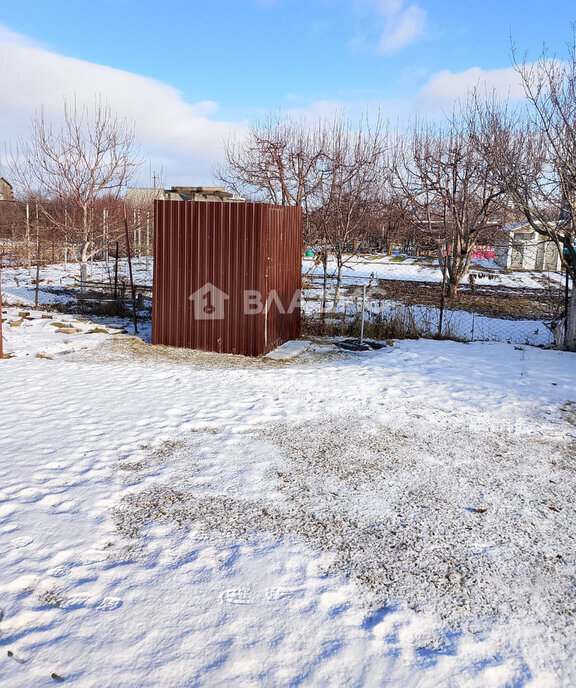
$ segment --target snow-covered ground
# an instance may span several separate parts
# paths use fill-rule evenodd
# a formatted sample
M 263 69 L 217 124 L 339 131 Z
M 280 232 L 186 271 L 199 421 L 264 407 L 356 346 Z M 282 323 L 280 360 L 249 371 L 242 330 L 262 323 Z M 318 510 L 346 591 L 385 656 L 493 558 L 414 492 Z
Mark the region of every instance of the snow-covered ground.
M 409 281 L 419 281 L 437 283 L 442 281 L 442 274 L 436 262 L 432 264 L 420 262 L 410 258 L 397 262 L 398 258 L 390 257 L 357 256 L 347 261 L 343 271 L 344 283 L 348 285 L 363 284 L 371 277 L 375 279 Z M 476 275 L 476 285 L 522 289 L 548 289 L 551 285 L 560 288 L 563 282 L 563 274 L 557 272 L 505 271 L 491 261 L 484 259 L 473 260 L 470 271 Z M 67 263 L 41 267 L 41 278 L 40 303 L 49 303 L 62 297 L 56 293 L 58 287 L 78 286 L 79 270 L 77 263 Z M 3 285 L 6 293 L 16 299 L 34 302 L 34 286 L 31 282 L 35 277 L 35 267 L 30 271 L 26 268 L 5 268 L 3 272 Z M 140 284 L 152 284 L 153 260 L 133 259 L 134 280 Z M 95 280 L 113 280 L 114 261 L 89 263 L 89 278 Z M 311 258 L 303 258 L 302 273 L 309 278 L 322 276 L 322 266 L 315 266 Z M 120 275 L 127 279 L 127 265 L 125 260 L 120 260 Z M 328 269 L 330 275 L 336 275 L 336 263 L 329 260 Z
M 554 345 L 553 333 L 542 320 L 513 320 L 486 316 L 462 310 L 446 309 L 443 316 L 442 336 L 463 341 L 490 341 L 550 347 Z M 367 301 L 365 308 L 366 320 L 376 317 L 384 317 L 401 324 L 407 332 L 415 329 L 421 337 L 434 337 L 438 334 L 440 309 L 432 306 L 418 305 L 407 305 L 391 300 L 374 299 Z M 333 302 L 327 301 L 330 310 L 327 317 L 333 317 L 335 313 L 344 319 L 354 319 L 361 310 L 361 298 L 355 295 L 351 298 L 342 298 L 339 302 L 337 308 L 333 310 Z M 303 295 L 302 308 L 307 315 L 321 313 L 321 291 L 315 293 L 307 292 Z
M 125 331 L 116 325 L 105 326 L 91 321 L 86 318 L 62 313 L 49 313 L 34 309 L 23 310 L 14 306 L 2 309 L 6 324 L 3 329 L 5 336 L 4 348 L 6 353 L 16 357 L 33 356 L 38 358 L 54 356 L 75 351 L 93 348 L 98 346 L 111 335 L 117 335 Z
M 442 273 L 437 261 L 429 263 L 412 258 L 359 256 L 347 260 L 343 270 L 343 279 L 346 284 L 357 284 L 368 278 L 408 281 L 442 282 Z M 561 273 L 553 271 L 540 272 L 530 271 L 514 271 L 502 270 L 494 261 L 483 259 L 472 259 L 470 272 L 476 274 L 476 285 L 509 288 L 542 289 L 552 284 L 561 284 L 563 277 Z M 314 265 L 313 259 L 306 257 L 303 261 L 303 275 L 318 276 L 322 274 L 322 265 Z M 336 274 L 337 267 L 334 260 L 330 260 L 328 264 L 329 274 Z
M 448 336 L 466 341 L 485 340 L 540 346 L 550 346 L 554 344 L 553 334 L 541 319 L 511 319 L 487 316 L 458 309 L 447 309 L 444 314 L 443 336 Z M 431 264 L 413 258 L 358 256 L 347 261 L 343 270 L 343 283 L 346 287 L 378 284 L 378 280 L 389 280 L 407 282 L 442 283 L 442 273 L 436 261 Z M 504 271 L 490 259 L 474 259 L 469 273 L 475 274 L 475 285 L 501 289 L 504 295 L 508 289 L 540 289 L 544 296 L 549 289 L 560 294 L 563 276 L 557 272 Z M 411 321 L 422 336 L 434 336 L 438 331 L 440 308 L 428 305 L 403 305 L 393 299 L 370 299 L 365 312 Z M 305 313 L 315 313 L 319 311 L 322 294 L 322 265 L 314 265 L 312 258 L 303 260 L 303 274 L 308 288 L 304 289 L 303 294 Z M 335 310 L 340 313 L 349 312 L 354 316 L 360 302 L 360 290 L 352 295 L 343 294 Z M 328 296 L 329 308 L 334 306 L 330 300 L 334 292 L 334 282 L 329 282 Z M 336 263 L 329 260 L 328 275 L 336 275 Z
M 341 353 L 328 344 L 316 344 L 290 363 L 155 348 L 113 330 L 89 334 L 94 324 L 58 314 L 71 328 L 57 328 L 35 311 L 16 328 L 9 325 L 19 309 L 10 307 L 3 328 L 6 350 L 16 356 L 0 364 L 0 686 L 34 688 L 60 681 L 79 687 L 126 686 L 575 686 L 576 538 L 576 357 L 572 354 L 503 344 L 405 341 L 377 352 Z
M 552 333 L 541 320 L 512 320 L 476 314 L 461 310 L 447 310 L 444 315 L 443 335 L 466 340 L 486 340 L 540 346 L 550 346 L 555 342 Z M 344 270 L 344 283 L 348 286 L 365 284 L 372 274 L 376 279 L 437 282 L 443 278 L 437 267 L 415 263 L 410 258 L 401 263 L 394 262 L 389 258 L 358 257 L 351 260 Z M 74 290 L 78 288 L 79 272 L 77 264 L 70 263 L 43 267 L 40 273 L 41 281 L 38 297 L 39 304 L 61 304 L 74 299 Z M 550 284 L 560 284 L 562 277 L 559 273 L 503 272 L 486 260 L 477 260 L 475 270 L 488 263 L 493 269 L 477 279 L 477 284 L 488 284 L 493 287 L 546 289 Z M 424 336 L 435 335 L 438 329 L 439 309 L 431 306 L 404 306 L 392 300 L 370 300 L 366 310 L 376 314 L 397 314 L 399 308 Z M 35 269 L 29 271 L 25 268 L 7 268 L 3 270 L 2 283 L 3 297 L 7 303 L 29 307 L 35 303 Z M 322 289 L 318 283 L 303 291 L 303 308 L 308 315 L 319 312 Z M 137 284 L 152 285 L 152 260 L 133 260 L 134 278 Z M 89 278 L 95 281 L 113 281 L 113 261 L 90 263 Z M 342 295 L 336 311 L 355 314 L 360 304 L 360 291 L 354 296 Z M 312 260 L 304 259 L 303 272 L 309 282 L 313 275 L 319 276 L 321 268 L 313 265 Z M 120 261 L 120 280 L 128 281 L 127 263 Z M 140 326 L 141 334 L 149 338 L 150 322 L 143 321 Z M 117 321 L 112 323 L 118 328 L 132 329 L 131 321 Z M 335 272 L 336 266 L 330 263 L 329 269 Z
M 79 265 L 74 263 L 41 266 L 39 274 L 40 280 L 38 292 L 38 303 L 42 305 L 64 303 L 74 298 L 73 290 L 78 290 L 80 276 Z M 5 267 L 2 271 L 2 291 L 3 301 L 9 304 L 26 305 L 34 305 L 36 296 L 36 270 L 33 265 L 29 271 L 27 267 Z M 105 262 L 100 261 L 88 264 L 88 279 L 92 281 L 113 283 L 114 277 L 114 261 Z M 133 264 L 134 281 L 138 284 L 152 284 L 152 261 L 148 261 L 148 269 L 143 259 L 140 263 L 134 259 Z M 123 281 L 128 282 L 128 268 L 126 260 L 121 260 L 119 266 L 119 284 Z

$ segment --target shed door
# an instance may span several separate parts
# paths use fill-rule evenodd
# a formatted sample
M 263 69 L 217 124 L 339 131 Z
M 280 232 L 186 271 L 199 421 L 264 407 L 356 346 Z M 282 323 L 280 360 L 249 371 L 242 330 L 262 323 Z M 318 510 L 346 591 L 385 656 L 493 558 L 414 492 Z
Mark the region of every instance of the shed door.
M 559 270 L 559 255 L 557 247 L 554 242 L 550 241 L 545 243 L 545 259 L 543 269 L 548 270 Z
M 510 268 L 523 268 L 524 251 L 524 247 L 519 245 L 513 246 L 511 251 Z

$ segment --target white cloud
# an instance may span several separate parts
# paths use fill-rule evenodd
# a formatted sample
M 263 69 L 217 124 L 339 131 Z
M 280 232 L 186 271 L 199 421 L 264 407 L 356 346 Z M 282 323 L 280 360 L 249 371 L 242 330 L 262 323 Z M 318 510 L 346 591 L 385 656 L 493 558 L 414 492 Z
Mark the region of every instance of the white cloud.
M 78 103 L 93 102 L 95 93 L 101 95 L 115 113 L 135 122 L 137 139 L 141 144 L 143 153 L 151 157 L 154 165 L 162 162 L 168 184 L 173 181 L 200 183 L 209 181 L 211 165 L 222 157 L 222 140 L 235 131 L 243 131 L 241 123 L 219 121 L 213 118 L 218 109 L 218 104 L 211 101 L 187 103 L 176 89 L 167 84 L 129 72 L 60 55 L 0 26 L 0 140 L 6 142 L 21 132 L 33 113 L 43 106 L 48 117 L 57 118 L 62 111 L 63 98 L 76 98 Z
M 415 92 L 413 97 L 379 99 L 373 96 L 368 100 L 313 100 L 299 94 L 290 94 L 286 101 L 289 106 L 285 114 L 312 120 L 327 117 L 343 112 L 354 121 L 368 113 L 373 118 L 378 112 L 382 118 L 391 122 L 393 127 L 396 123 L 407 122 L 416 117 L 423 117 L 435 120 L 443 119 L 459 101 L 464 101 L 469 92 L 476 87 L 481 97 L 495 95 L 499 98 L 522 99 L 525 93 L 520 79 L 513 67 L 490 70 L 486 70 L 479 67 L 473 67 L 461 72 L 446 70 L 434 74 Z
M 405 0 L 357 0 L 357 7 L 368 12 L 373 27 L 367 33 L 372 37 L 367 39 L 366 35 L 358 35 L 350 42 L 353 47 L 371 50 L 377 54 L 394 54 L 424 35 L 427 16 L 426 12 L 416 4 L 406 4 Z
M 431 106 L 448 104 L 465 98 L 472 89 L 478 88 L 480 95 L 485 93 L 489 95 L 493 93 L 500 98 L 510 98 L 515 99 L 523 97 L 524 93 L 519 76 L 513 67 L 490 70 L 484 70 L 479 67 L 473 67 L 461 72 L 453 72 L 449 70 L 444 70 L 432 76 L 429 80 L 419 91 L 418 98 L 420 102 Z
M 388 54 L 396 52 L 407 45 L 413 42 L 423 34 L 426 21 L 426 12 L 416 5 L 410 5 L 387 18 L 386 26 L 380 37 L 376 52 L 382 54 Z
M 296 119 L 300 119 L 314 123 L 319 121 L 326 120 L 341 116 L 353 123 L 367 119 L 372 122 L 379 118 L 394 127 L 398 120 L 407 121 L 414 113 L 415 104 L 413 100 L 396 98 L 378 99 L 372 98 L 368 100 L 357 99 L 351 100 L 311 100 L 302 103 L 299 107 L 295 106 L 287 108 L 281 112 L 286 116 Z

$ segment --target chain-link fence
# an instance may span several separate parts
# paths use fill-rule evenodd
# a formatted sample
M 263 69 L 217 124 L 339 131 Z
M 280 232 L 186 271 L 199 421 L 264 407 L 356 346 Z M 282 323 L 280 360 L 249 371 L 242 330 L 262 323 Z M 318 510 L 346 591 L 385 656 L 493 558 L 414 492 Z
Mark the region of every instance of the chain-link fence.
M 484 259 L 473 264 L 466 278 L 462 281 L 454 298 L 448 298 L 443 272 L 433 258 L 410 258 L 399 256 L 370 256 L 351 259 L 344 265 L 340 286 L 337 281 L 335 266 L 329 264 L 326 276 L 322 264 L 316 264 L 312 258 L 305 262 L 303 284 L 303 308 L 305 328 L 308 334 L 359 336 L 363 324 L 365 337 L 377 339 L 404 337 L 437 337 L 469 341 L 495 341 L 543 346 L 553 345 L 555 341 L 554 331 L 564 312 L 569 292 L 564 274 L 556 271 L 526 271 L 501 269 Z
M 326 277 L 321 263 L 317 264 L 314 257 L 304 258 L 302 299 L 304 335 L 360 337 L 363 322 L 365 338 L 379 340 L 401 338 L 438 337 L 469 341 L 495 341 L 551 347 L 555 342 L 554 327 L 562 318 L 570 291 L 567 287 L 565 274 L 557 271 L 534 271 L 501 269 L 488 259 L 476 260 L 459 287 L 456 298 L 450 300 L 443 289 L 443 273 L 433 257 L 377 256 L 371 255 L 349 258 L 343 268 L 341 284 L 336 283 L 336 265 L 329 263 Z M 79 296 L 79 269 L 77 263 L 26 267 L 26 257 L 13 249 L 4 254 L 3 261 L 9 296 L 25 298 L 28 303 L 35 303 L 40 295 L 40 303 L 65 304 Z M 121 257 L 118 277 L 112 248 L 105 259 L 89 263 L 88 273 L 91 286 L 110 293 L 116 286 L 121 293 L 127 291 L 126 261 Z M 146 296 L 151 291 L 153 259 L 143 253 L 133 258 L 134 279 Z M 556 331 L 559 341 L 562 335 L 561 326 Z M 90 295 L 83 292 L 82 299 L 85 303 Z

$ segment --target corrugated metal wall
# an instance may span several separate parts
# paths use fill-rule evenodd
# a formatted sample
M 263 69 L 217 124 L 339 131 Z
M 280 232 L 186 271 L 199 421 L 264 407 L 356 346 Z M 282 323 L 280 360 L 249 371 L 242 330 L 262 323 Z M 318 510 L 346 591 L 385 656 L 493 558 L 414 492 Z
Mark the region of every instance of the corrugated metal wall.
M 286 313 L 301 285 L 301 261 L 302 217 L 300 208 L 273 206 L 265 204 L 180 201 L 155 201 L 155 229 L 152 343 L 255 356 L 268 352 L 283 342 L 300 335 L 300 305 L 290 313 Z M 270 306 L 257 309 L 258 302 Z

